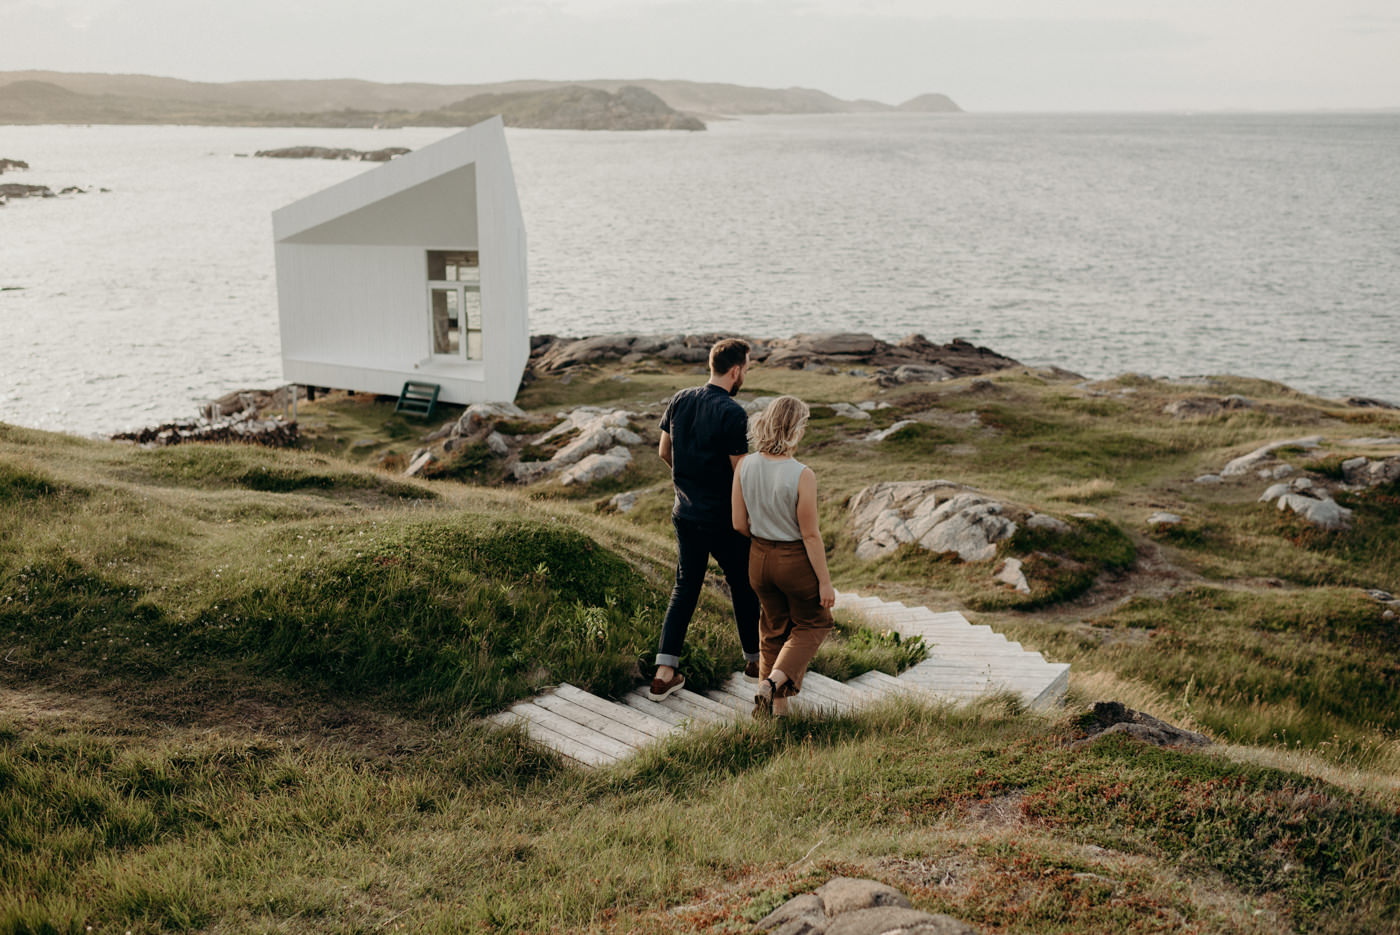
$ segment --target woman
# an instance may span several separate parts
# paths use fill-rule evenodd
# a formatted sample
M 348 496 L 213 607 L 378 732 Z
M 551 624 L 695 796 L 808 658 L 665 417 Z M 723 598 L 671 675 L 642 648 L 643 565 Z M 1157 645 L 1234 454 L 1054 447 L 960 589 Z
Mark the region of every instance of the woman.
M 806 668 L 833 626 L 830 611 L 835 599 L 818 525 L 815 472 L 792 457 L 810 415 L 808 406 L 796 397 L 784 396 L 773 401 L 756 419 L 750 433 L 756 452 L 745 456 L 736 468 L 731 498 L 734 528 L 750 538 L 749 578 L 764 611 L 760 624 L 760 682 L 755 698 L 754 716 L 787 714 L 787 698 L 799 692 Z

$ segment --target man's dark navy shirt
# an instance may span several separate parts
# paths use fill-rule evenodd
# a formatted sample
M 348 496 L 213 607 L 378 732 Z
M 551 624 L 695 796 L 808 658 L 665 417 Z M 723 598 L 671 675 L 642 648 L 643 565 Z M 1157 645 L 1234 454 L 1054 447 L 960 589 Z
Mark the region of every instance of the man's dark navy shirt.
M 748 421 L 746 412 L 723 388 L 708 384 L 680 391 L 671 400 L 660 422 L 660 428 L 671 436 L 673 476 L 676 493 L 673 515 L 703 525 L 728 527 L 732 524 L 731 493 L 733 470 L 730 456 L 745 455 L 748 450 Z

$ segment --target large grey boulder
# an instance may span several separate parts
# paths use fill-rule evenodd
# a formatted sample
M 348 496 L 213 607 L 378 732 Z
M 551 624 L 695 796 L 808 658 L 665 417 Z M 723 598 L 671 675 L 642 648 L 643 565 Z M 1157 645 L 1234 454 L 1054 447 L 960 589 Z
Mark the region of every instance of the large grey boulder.
M 1299 477 L 1290 482 L 1272 484 L 1260 497 L 1259 502 L 1273 502 L 1280 511 L 1291 511 L 1313 525 L 1330 530 L 1340 530 L 1348 528 L 1352 511 L 1336 503 L 1326 488 L 1305 477 Z
M 560 475 L 560 483 L 565 486 L 589 483 L 621 473 L 632 461 L 632 454 L 625 446 L 617 446 L 606 452 L 591 454 L 571 466 Z
M 537 363 L 540 370 L 555 372 L 602 360 L 617 359 L 632 351 L 636 336 L 624 334 L 612 335 L 601 335 L 570 341 L 559 341 L 542 354 Z
M 558 466 L 573 464 L 590 454 L 607 450 L 617 445 L 632 446 L 642 444 L 643 438 L 628 427 L 635 414 L 620 410 L 607 410 L 596 407 L 582 406 L 573 410 L 559 423 L 538 437 L 534 443 L 542 444 L 567 433 L 577 431 L 578 435 L 558 451 L 551 460 Z
M 783 935 L 818 935 L 825 930 L 827 916 L 821 898 L 814 893 L 806 893 L 794 897 L 756 923 L 756 928 L 760 931 L 779 933 Z
M 814 892 L 821 900 L 827 915 L 832 916 L 861 909 L 884 907 L 910 908 L 911 904 L 903 894 L 891 886 L 871 880 L 836 876 Z
M 512 402 L 501 402 L 475 403 L 468 407 L 449 430 L 451 437 L 472 437 L 482 432 L 497 419 L 524 419 L 529 418 L 527 414 Z
M 935 552 L 956 552 L 963 561 L 982 561 L 994 557 L 997 543 L 1014 535 L 1017 524 L 1004 514 L 1006 507 L 971 488 L 945 480 L 909 482 L 880 482 L 864 489 L 851 501 L 852 527 L 858 541 L 856 552 L 859 558 L 870 560 L 888 554 L 904 544 L 913 543 Z
M 884 907 L 855 911 L 833 918 L 822 935 L 977 935 L 976 929 L 962 921 L 947 915 L 926 913 L 918 910 L 892 907 Z

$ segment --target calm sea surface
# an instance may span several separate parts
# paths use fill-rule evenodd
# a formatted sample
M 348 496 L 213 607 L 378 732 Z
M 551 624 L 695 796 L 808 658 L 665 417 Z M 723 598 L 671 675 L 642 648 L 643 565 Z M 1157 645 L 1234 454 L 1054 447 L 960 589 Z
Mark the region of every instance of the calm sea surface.
M 730 331 L 776 338 L 803 331 L 860 330 L 892 339 L 917 331 L 939 342 L 962 336 L 1029 363 L 1054 363 L 1096 378 L 1131 371 L 1168 376 L 1233 373 L 1269 378 L 1320 394 L 1400 397 L 1400 115 L 1028 115 L 780 117 L 714 122 L 705 134 L 507 131 L 529 239 L 531 330 L 564 334 Z M 0 421 L 92 435 L 192 414 L 197 404 L 231 389 L 281 384 L 270 214 L 273 209 L 372 166 L 356 163 L 239 158 L 256 150 L 301 144 L 359 148 L 420 147 L 452 131 L 161 127 L 0 127 L 0 157 L 27 160 L 31 171 L 4 174 L 3 182 L 104 187 L 110 192 L 10 203 L 0 213 Z

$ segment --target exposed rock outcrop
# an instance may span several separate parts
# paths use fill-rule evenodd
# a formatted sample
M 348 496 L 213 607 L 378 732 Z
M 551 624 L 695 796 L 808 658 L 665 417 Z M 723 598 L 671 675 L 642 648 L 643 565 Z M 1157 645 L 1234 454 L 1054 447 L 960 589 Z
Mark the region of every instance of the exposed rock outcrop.
M 1319 447 L 1323 437 L 1315 435 L 1302 438 L 1271 442 L 1232 460 L 1224 466 L 1220 473 L 1224 477 L 1237 476 L 1245 474 L 1275 461 L 1274 452 L 1284 448 L 1294 448 L 1313 449 Z
M 547 460 L 519 461 L 511 469 L 515 480 L 522 483 L 531 483 L 563 471 L 560 481 L 567 485 L 588 482 L 619 473 L 632 461 L 628 448 L 643 443 L 642 437 L 630 428 L 630 421 L 636 414 L 620 410 L 608 410 L 582 405 L 566 415 L 563 420 L 536 438 L 532 444 L 542 446 L 572 433 L 573 437 Z M 568 470 L 574 465 L 580 465 L 577 469 Z
M 1130 709 L 1118 702 L 1096 702 L 1091 711 L 1080 719 L 1079 725 L 1086 735 L 1080 743 L 1086 743 L 1110 734 L 1123 734 L 1156 746 L 1173 747 L 1202 747 L 1211 745 L 1211 740 L 1203 734 L 1176 727 L 1149 715 Z
M 0 175 L 7 171 L 18 170 L 27 170 L 30 168 L 28 163 L 22 160 L 6 158 L 0 158 Z
M 1233 395 L 1224 397 L 1194 396 L 1173 401 L 1164 407 L 1164 413 L 1179 419 L 1202 418 L 1212 416 L 1224 411 L 1254 408 L 1256 403 L 1242 396 Z
M 1330 530 L 1340 530 L 1348 528 L 1352 511 L 1337 504 L 1326 488 L 1307 477 L 1299 477 L 1287 483 L 1278 483 L 1271 486 L 1259 497 L 1260 502 L 1274 502 L 1280 511 L 1290 510 L 1313 525 Z
M 995 557 L 997 543 L 1013 536 L 1017 527 L 1006 506 L 965 485 L 945 480 L 907 482 L 881 482 L 865 488 L 852 499 L 850 506 L 852 530 L 857 539 L 856 554 L 863 559 L 875 559 L 911 542 L 936 553 L 955 552 L 962 561 L 984 561 Z
M 976 935 L 975 929 L 954 917 L 917 911 L 899 890 L 877 881 L 836 876 L 812 893 L 799 894 L 756 923 L 757 930 L 775 935 Z
M 1347 397 L 1344 401 L 1346 405 L 1359 408 L 1375 408 L 1395 410 L 1400 409 L 1400 405 L 1375 398 L 1351 396 L 1353 397 Z
M 874 380 L 887 387 L 914 381 L 935 382 L 962 376 L 983 374 L 1018 365 L 1018 361 L 958 339 L 940 346 L 917 334 L 892 344 L 863 333 L 800 334 L 786 339 L 746 338 L 752 346 L 752 358 L 765 366 L 795 369 L 875 367 Z M 714 342 L 729 335 L 711 334 L 687 335 L 651 335 L 630 333 L 579 338 L 561 338 L 549 335 L 532 338 L 531 374 L 558 374 L 580 366 L 615 361 L 635 364 L 647 358 L 703 364 Z
M 163 447 L 189 442 L 217 442 L 254 444 L 273 448 L 294 447 L 297 441 L 299 430 L 297 423 L 277 418 L 259 418 L 256 409 L 250 409 L 224 417 L 210 420 L 202 419 L 168 423 L 131 432 L 118 433 L 111 436 L 113 440 L 132 441 L 147 447 Z
M 1346 460 L 1341 465 L 1343 476 L 1348 485 L 1367 488 L 1400 480 L 1400 455 L 1380 460 L 1372 460 L 1363 456 Z

